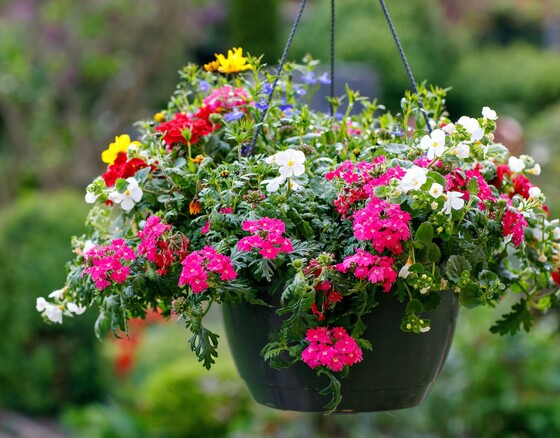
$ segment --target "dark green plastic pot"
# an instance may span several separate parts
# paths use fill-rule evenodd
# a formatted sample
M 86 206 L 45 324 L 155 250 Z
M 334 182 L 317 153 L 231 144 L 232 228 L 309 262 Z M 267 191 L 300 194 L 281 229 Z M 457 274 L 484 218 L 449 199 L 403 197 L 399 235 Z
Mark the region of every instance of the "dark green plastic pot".
M 388 294 L 378 294 L 379 304 L 365 320 L 367 327 L 364 337 L 371 341 L 374 350 L 364 352 L 363 360 L 350 368 L 349 376 L 341 381 L 342 400 L 337 409 L 338 412 L 369 412 L 393 410 L 411 407 L 420 403 L 426 398 L 444 363 L 452 342 L 458 310 L 458 302 L 451 292 L 443 291 L 441 304 L 433 311 L 423 315 L 431 320 L 431 328 L 429 332 L 418 334 L 401 332 L 400 327 L 401 319 L 404 313 L 404 305 Z M 243 303 L 233 307 L 222 305 L 226 333 L 235 364 L 241 377 L 245 382 L 253 398 L 259 403 L 276 409 L 311 412 L 323 412 L 331 397 L 319 394 L 329 383 L 325 376 L 317 377 L 316 372 L 300 361 L 287 369 L 273 370 L 259 353 L 268 341 L 268 335 L 279 328 L 281 321 L 272 308 Z

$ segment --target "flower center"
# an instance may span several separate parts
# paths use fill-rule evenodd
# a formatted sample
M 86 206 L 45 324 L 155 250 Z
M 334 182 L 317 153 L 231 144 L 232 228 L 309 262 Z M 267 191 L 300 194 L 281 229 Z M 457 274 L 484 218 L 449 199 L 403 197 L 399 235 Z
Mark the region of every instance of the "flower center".
M 294 160 L 289 160 L 288 162 L 288 166 L 292 167 L 295 163 L 294 164 Z
M 125 192 L 126 197 L 127 196 L 130 196 L 130 191 L 128 188 Z

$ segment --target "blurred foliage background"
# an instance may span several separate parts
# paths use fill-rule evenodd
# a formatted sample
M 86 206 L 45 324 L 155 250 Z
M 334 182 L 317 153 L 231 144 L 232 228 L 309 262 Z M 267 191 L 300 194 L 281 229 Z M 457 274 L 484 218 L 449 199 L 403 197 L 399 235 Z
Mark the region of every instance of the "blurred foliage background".
M 45 326 L 35 310 L 35 299 L 59 288 L 64 278 L 64 263 L 71 258 L 70 236 L 81 232 L 87 208 L 83 201 L 84 187 L 103 170 L 99 155 L 118 133 L 134 134 L 133 121 L 150 118 L 165 102 L 175 86 L 176 72 L 187 62 L 207 63 L 215 54 L 237 45 L 254 54 L 266 53 L 266 61 L 273 65 L 280 55 L 299 2 L 295 0 L 81 0 L 0 0 L 0 293 L 0 435 L 15 436 L 29 423 L 57 436 L 104 437 L 300 437 L 361 437 L 365 436 L 396 437 L 560 437 L 560 357 L 557 315 L 542 318 L 533 333 L 505 339 L 490 335 L 486 312 L 462 312 L 452 353 L 428 401 L 416 408 L 395 412 L 328 417 L 270 410 L 251 401 L 233 366 L 223 341 L 222 359 L 214 371 L 207 373 L 189 352 L 182 325 L 153 318 L 137 324 L 129 340 L 95 340 L 92 327 L 95 314 L 66 320 L 63 326 Z M 386 0 L 417 81 L 451 88 L 447 103 L 452 119 L 464 114 L 477 117 L 485 104 L 498 111 L 502 141 L 516 153 L 530 152 L 544 168 L 536 183 L 547 193 L 552 215 L 560 216 L 560 187 L 555 180 L 560 170 L 560 3 L 556 0 Z M 394 109 L 409 84 L 378 3 L 370 0 L 337 1 L 336 32 L 337 92 L 347 83 Z M 329 0 L 309 0 L 289 57 L 296 60 L 308 53 L 329 63 Z M 217 331 L 220 327 L 220 315 L 214 315 Z

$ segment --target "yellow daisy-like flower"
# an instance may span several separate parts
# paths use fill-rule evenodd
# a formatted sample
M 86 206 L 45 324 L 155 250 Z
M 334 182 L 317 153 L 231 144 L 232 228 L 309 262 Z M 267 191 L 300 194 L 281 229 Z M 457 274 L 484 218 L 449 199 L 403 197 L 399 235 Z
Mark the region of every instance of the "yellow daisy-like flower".
M 159 113 L 154 114 L 153 119 L 157 122 L 161 123 L 165 121 L 165 115 L 161 112 L 157 112 Z
M 219 64 L 218 71 L 222 73 L 237 73 L 243 71 L 252 69 L 251 65 L 247 63 L 247 58 L 242 56 L 242 48 L 233 48 L 233 50 L 228 50 L 228 54 L 227 58 L 222 54 L 216 54 L 217 61 Z
M 129 146 L 133 145 L 137 145 L 140 143 L 137 141 L 131 141 L 129 135 L 125 134 L 115 137 L 115 141 L 109 145 L 108 149 L 102 152 L 101 157 L 103 162 L 112 165 L 115 161 L 119 153 L 123 152 L 127 152 Z
M 218 70 L 220 66 L 219 62 L 215 60 L 204 65 L 204 69 L 209 72 L 214 72 Z

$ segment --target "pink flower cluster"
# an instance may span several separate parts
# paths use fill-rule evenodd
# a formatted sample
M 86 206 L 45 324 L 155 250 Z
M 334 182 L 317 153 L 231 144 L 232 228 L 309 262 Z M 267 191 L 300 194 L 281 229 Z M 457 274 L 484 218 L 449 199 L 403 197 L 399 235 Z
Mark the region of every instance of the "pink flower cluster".
M 205 290 L 209 287 L 208 278 L 208 274 L 212 272 L 216 273 L 220 275 L 221 280 L 226 281 L 232 280 L 236 278 L 237 274 L 232 265 L 231 259 L 227 256 L 217 253 L 215 249 L 209 246 L 205 246 L 202 250 L 190 252 L 181 262 L 183 267 L 178 284 L 180 286 L 189 285 L 194 293 L 199 293 Z
M 306 339 L 310 344 L 302 353 L 302 360 L 310 367 L 314 369 L 320 366 L 326 367 L 336 372 L 342 371 L 346 365 L 350 366 L 362 360 L 362 352 L 356 342 L 346 331 L 343 327 L 336 327 L 330 330 L 326 327 L 318 327 L 313 329 L 309 329 L 306 334 Z
M 497 199 L 493 195 L 490 186 L 478 169 L 471 169 L 464 171 L 460 169 L 456 169 L 445 176 L 446 182 L 445 191 L 456 191 L 464 193 L 463 199 L 467 202 L 470 198 L 470 194 L 466 187 L 469 182 L 473 179 L 476 179 L 478 186 L 478 190 L 477 197 L 483 202 L 487 200 L 493 200 Z M 478 208 L 485 208 L 482 203 Z
M 124 239 L 114 239 L 110 245 L 100 246 L 94 246 L 84 253 L 84 257 L 86 261 L 86 265 L 82 275 L 89 274 L 94 282 L 97 288 L 101 291 L 111 284 L 111 280 L 117 283 L 122 284 L 128 277 L 130 273 L 130 266 L 122 262 L 125 261 L 132 261 L 136 259 L 136 255 L 133 249 L 128 246 Z
M 169 247 L 168 243 L 160 237 L 166 232 L 171 229 L 171 225 L 163 223 L 159 217 L 151 215 L 147 220 L 143 230 L 138 232 L 138 236 L 141 240 L 138 249 L 139 254 L 145 255 L 148 261 L 155 263 L 158 266 L 157 275 L 165 275 L 169 267 L 175 260 L 173 253 Z
M 340 272 L 345 273 L 354 268 L 354 275 L 360 279 L 366 279 L 374 284 L 378 283 L 383 284 L 384 290 L 387 293 L 397 279 L 397 272 L 393 269 L 394 263 L 393 257 L 380 256 L 372 254 L 358 248 L 355 255 L 346 257 L 342 263 L 336 265 L 336 269 Z
M 285 231 L 285 226 L 284 222 L 278 219 L 265 217 L 254 221 L 244 221 L 242 225 L 242 229 L 251 233 L 251 236 L 244 237 L 238 242 L 237 247 L 240 251 L 249 252 L 254 248 L 260 248 L 259 252 L 264 258 L 271 259 L 275 259 L 279 253 L 289 253 L 293 251 L 293 247 L 290 240 L 282 236 Z
M 386 248 L 396 255 L 402 253 L 402 248 L 401 241 L 409 240 L 410 236 L 409 224 L 411 217 L 409 213 L 403 212 L 398 204 L 391 204 L 384 200 L 374 197 L 372 197 L 363 209 L 357 210 L 353 216 L 353 229 L 355 237 L 359 240 L 371 240 L 374 248 L 381 254 Z
M 247 103 L 249 99 L 247 92 L 242 88 L 234 88 L 230 85 L 224 85 L 224 86 L 213 90 L 204 100 L 204 106 L 209 108 L 210 111 L 215 112 L 221 112 L 224 110 L 228 110 Z
M 528 224 L 522 213 L 517 210 L 513 208 L 508 208 L 504 214 L 502 220 L 503 232 L 503 236 L 512 235 L 512 240 L 513 244 L 517 247 L 523 242 L 524 238 L 524 230 L 528 225 Z

